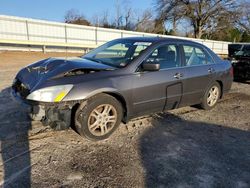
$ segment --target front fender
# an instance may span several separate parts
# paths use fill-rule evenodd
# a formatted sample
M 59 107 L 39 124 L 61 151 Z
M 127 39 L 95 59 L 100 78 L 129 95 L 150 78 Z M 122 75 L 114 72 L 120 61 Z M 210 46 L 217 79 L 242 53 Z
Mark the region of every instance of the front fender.
M 97 94 L 102 93 L 118 93 L 118 91 L 116 89 L 107 87 L 106 88 L 90 89 L 85 89 L 81 90 L 77 89 L 76 90 L 75 92 L 74 89 L 63 99 L 63 101 L 67 101 L 80 100 L 85 100 Z
M 132 96 L 131 91 L 132 93 L 131 81 L 134 79 L 130 76 L 128 74 L 126 78 L 123 77 L 125 76 L 111 78 L 101 79 L 83 82 L 76 84 L 71 90 L 64 98 L 63 101 L 78 101 L 85 100 L 97 94 L 101 93 L 105 93 L 109 94 L 113 96 L 123 103 L 123 104 L 126 109 L 128 117 L 130 114 L 130 109 L 132 104 L 132 100 L 131 98 Z
M 117 86 L 116 88 L 114 82 L 112 82 L 112 79 L 99 79 L 97 80 L 91 80 L 84 82 L 77 83 L 77 79 L 75 82 L 78 84 L 74 84 L 74 85 L 70 92 L 64 97 L 63 101 L 67 101 L 82 100 L 86 99 L 96 94 L 103 92 L 113 92 L 117 90 Z

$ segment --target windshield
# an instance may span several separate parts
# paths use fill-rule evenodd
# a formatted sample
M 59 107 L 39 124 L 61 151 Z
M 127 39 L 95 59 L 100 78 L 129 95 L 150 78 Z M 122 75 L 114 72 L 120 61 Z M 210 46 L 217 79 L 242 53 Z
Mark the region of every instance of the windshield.
M 235 52 L 235 55 L 238 56 L 248 56 L 249 58 L 250 54 L 250 45 L 244 45 L 242 49 L 242 50 Z
M 153 43 L 144 41 L 146 42 L 126 39 L 117 39 L 119 40 L 114 40 L 107 43 L 95 49 L 82 57 L 83 58 L 87 59 L 101 63 L 116 67 L 124 67 L 129 64 L 133 60 L 140 55 L 140 53 Z

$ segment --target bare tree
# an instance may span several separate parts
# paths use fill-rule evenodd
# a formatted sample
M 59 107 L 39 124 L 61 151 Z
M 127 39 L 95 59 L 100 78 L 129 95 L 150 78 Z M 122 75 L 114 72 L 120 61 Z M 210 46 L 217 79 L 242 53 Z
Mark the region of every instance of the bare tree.
M 81 25 L 87 25 L 87 26 L 91 25 L 89 21 L 81 14 L 76 10 L 74 9 L 70 9 L 72 10 L 67 11 L 64 18 L 65 23 L 69 23 Z
M 153 32 L 154 30 L 155 24 L 153 18 L 152 11 L 148 9 L 149 10 L 145 10 L 141 16 L 138 16 L 136 26 L 136 31 L 145 32 Z
M 158 18 L 159 20 L 163 20 L 167 22 L 171 22 L 172 24 L 172 30 L 173 34 L 176 34 L 177 32 L 177 21 L 183 17 L 184 16 L 181 12 L 182 6 L 181 1 L 177 0 L 173 1 L 174 0 L 156 0 L 156 7 L 158 14 Z
M 100 18 L 99 14 L 94 14 L 92 17 L 91 22 L 93 26 L 99 27 L 101 23 L 100 22 Z
M 119 0 L 117 0 L 115 5 L 115 9 L 116 13 L 115 16 L 115 25 L 117 29 L 120 29 L 122 25 L 123 19 L 123 17 L 121 9 L 121 5 Z
M 236 0 L 172 0 L 174 1 L 166 0 L 157 0 L 158 7 L 157 9 L 160 14 L 158 14 L 166 20 L 171 18 L 173 22 L 173 28 L 176 29 L 176 21 L 179 19 L 185 19 L 190 22 L 191 26 L 193 27 L 194 37 L 199 39 L 204 34 L 207 28 L 213 26 L 214 20 L 221 16 L 230 16 L 235 9 L 237 5 Z
M 238 23 L 242 30 L 249 34 L 250 34 L 250 2 L 242 2 L 241 7 L 240 5 L 241 10 L 241 14 L 242 13 L 240 18 L 238 19 Z
M 164 20 L 160 18 L 156 18 L 155 20 L 154 18 L 154 28 L 153 33 L 162 34 L 166 34 L 165 21 Z
M 131 26 L 132 22 L 131 24 L 131 20 L 133 12 L 131 7 L 127 7 L 125 10 L 124 16 L 125 22 L 124 29 L 128 30 L 126 29 L 132 29 Z
M 103 11 L 100 21 L 100 24 L 102 27 L 109 28 L 111 27 L 111 24 L 109 22 L 109 10 L 104 10 L 106 11 Z

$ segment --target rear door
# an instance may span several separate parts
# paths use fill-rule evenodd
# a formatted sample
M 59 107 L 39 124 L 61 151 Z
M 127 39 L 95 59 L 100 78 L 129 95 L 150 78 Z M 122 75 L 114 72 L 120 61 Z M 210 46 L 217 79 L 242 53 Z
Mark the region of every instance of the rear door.
M 134 73 L 133 86 L 133 114 L 136 116 L 140 115 L 159 111 L 163 111 L 165 109 L 173 108 L 177 107 L 181 99 L 182 93 L 182 84 L 183 70 L 181 66 L 180 53 L 178 45 L 172 44 L 166 44 L 160 46 L 153 50 L 153 51 L 138 68 L 137 72 Z M 152 72 L 146 72 L 141 68 L 143 63 L 155 63 L 160 64 L 160 70 Z
M 185 79 L 183 82 L 183 91 L 182 106 L 191 105 L 200 103 L 201 100 L 207 88 L 212 81 L 216 71 L 216 66 L 215 68 L 214 63 L 211 57 L 201 46 L 195 45 L 187 45 L 183 44 L 182 47 L 184 59 L 183 65 L 185 70 Z

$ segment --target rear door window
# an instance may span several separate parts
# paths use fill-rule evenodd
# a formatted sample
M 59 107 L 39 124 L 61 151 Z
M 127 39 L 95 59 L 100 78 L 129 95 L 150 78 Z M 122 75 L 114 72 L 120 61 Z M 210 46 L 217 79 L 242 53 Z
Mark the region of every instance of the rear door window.
M 185 58 L 185 66 L 190 66 L 201 65 L 212 64 L 213 62 L 212 58 L 204 52 L 202 48 L 197 47 L 189 45 L 184 45 L 183 47 Z

